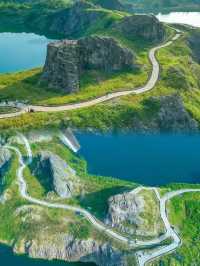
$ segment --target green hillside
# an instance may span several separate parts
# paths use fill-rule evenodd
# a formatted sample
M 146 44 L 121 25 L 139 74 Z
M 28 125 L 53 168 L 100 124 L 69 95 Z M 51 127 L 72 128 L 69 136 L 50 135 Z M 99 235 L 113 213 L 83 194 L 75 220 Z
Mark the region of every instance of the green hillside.
M 121 2 L 126 8 L 127 6 L 127 5 L 131 8 L 133 12 L 136 11 L 143 11 L 147 12 L 149 11 L 153 12 L 162 11 L 166 11 L 166 12 L 171 10 L 174 11 L 190 11 L 188 10 L 195 11 L 200 10 L 200 1 L 198 0 L 121 0 Z

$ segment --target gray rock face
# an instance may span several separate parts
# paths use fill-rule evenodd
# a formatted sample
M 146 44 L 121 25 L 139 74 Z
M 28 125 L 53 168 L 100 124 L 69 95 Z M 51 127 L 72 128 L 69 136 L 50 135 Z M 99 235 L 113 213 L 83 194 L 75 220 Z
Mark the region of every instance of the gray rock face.
M 80 63 L 82 71 L 87 70 L 94 69 L 110 73 L 121 70 L 126 69 L 131 69 L 135 66 L 133 64 L 134 58 L 133 53 L 128 49 L 120 46 L 118 42 L 112 38 L 104 37 L 87 37 L 89 38 L 79 39 L 78 43 L 80 51 Z
M 119 31 L 128 38 L 133 39 L 141 38 L 149 42 L 160 42 L 164 40 L 165 34 L 165 29 L 162 23 L 158 21 L 158 20 L 155 16 L 141 15 L 132 15 L 134 16 L 130 16 L 126 17 L 119 22 L 115 24 L 114 28 Z
M 200 44 L 200 31 L 195 31 L 193 34 L 192 33 L 188 39 L 188 41 L 190 48 L 191 48 L 194 60 L 196 60 L 200 65 L 200 48 L 199 50 Z
M 194 120 L 187 111 L 184 106 L 181 97 L 175 94 L 167 96 L 155 97 L 151 97 L 151 105 L 153 104 L 157 105 L 158 110 L 155 113 L 151 119 L 149 117 L 148 121 L 142 121 L 137 118 L 133 118 L 133 129 L 137 131 L 141 131 L 145 132 L 149 131 L 158 132 L 196 132 L 199 130 L 197 121 Z M 149 107 L 152 109 L 152 106 Z
M 52 239 L 43 239 L 39 241 L 31 241 L 33 242 L 26 245 L 25 249 L 30 257 L 36 258 L 51 259 L 56 259 L 68 261 L 74 261 L 91 262 L 97 265 L 102 266 L 126 266 L 127 264 L 121 252 L 112 248 L 108 243 L 101 244 L 91 239 L 85 240 L 76 240 L 71 236 L 67 235 L 59 234 Z
M 44 151 L 42 151 L 40 155 L 40 162 L 38 167 L 45 172 L 47 177 L 49 171 L 49 173 L 51 178 L 50 182 L 52 182 L 52 187 L 59 196 L 63 198 L 67 198 L 71 197 L 74 191 L 76 186 L 75 182 L 79 180 L 78 179 L 75 174 L 75 171 L 63 160 L 58 156 L 50 152 Z
M 108 203 L 109 207 L 108 214 L 106 221 L 107 224 L 113 227 L 117 228 L 122 232 L 130 234 L 134 234 L 135 230 L 133 229 L 143 222 L 142 217 L 141 219 L 140 214 L 143 210 L 144 206 L 144 199 L 140 196 L 136 194 L 129 192 L 131 193 L 127 193 L 116 195 L 110 198 Z
M 3 175 L 5 170 L 6 170 L 6 166 L 7 166 L 11 158 L 11 154 L 9 150 L 5 149 L 4 149 L 0 147 L 0 178 Z
M 5 164 L 10 160 L 11 156 L 11 155 L 10 151 L 6 149 L 0 148 L 0 170 L 3 166 L 4 167 Z
M 198 125 L 196 121 L 193 119 L 191 117 L 184 107 L 182 99 L 178 96 L 176 95 L 172 95 L 170 96 L 166 96 L 160 97 L 160 103 L 161 107 L 159 112 L 158 114 L 158 118 L 156 119 L 159 127 L 163 131 L 195 131 L 198 129 Z
M 90 3 L 88 3 L 84 1 L 79 1 L 76 3 L 71 7 L 61 11 L 57 12 L 51 20 L 51 22 L 50 31 L 55 33 L 64 35 L 66 37 L 78 37 L 90 27 L 94 23 L 98 20 L 99 20 L 103 17 L 103 13 L 96 10 L 94 5 Z
M 79 63 L 79 51 L 77 41 L 62 41 L 60 42 L 53 42 L 48 45 L 47 56 L 41 80 L 43 82 L 47 82 L 49 87 L 65 91 L 67 93 L 74 92 L 78 91 L 79 87 L 80 66 Z
M 66 93 L 78 91 L 79 89 L 79 83 L 81 74 L 88 70 L 92 69 L 107 72 L 105 73 L 110 73 L 126 69 L 132 69 L 134 66 L 134 56 L 132 52 L 128 49 L 121 47 L 113 38 L 101 37 L 88 37 L 75 41 L 61 41 L 52 43 L 48 45 L 47 57 L 41 81 L 46 82 L 50 88 L 56 88 L 65 91 Z

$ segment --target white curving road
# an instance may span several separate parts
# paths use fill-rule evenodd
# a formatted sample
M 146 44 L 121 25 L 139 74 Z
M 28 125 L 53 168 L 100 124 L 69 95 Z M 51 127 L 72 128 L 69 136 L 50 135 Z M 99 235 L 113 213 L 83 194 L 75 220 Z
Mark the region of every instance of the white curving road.
M 54 208 L 63 209 L 74 212 L 79 213 L 85 217 L 88 221 L 90 221 L 93 226 L 99 230 L 105 233 L 116 240 L 127 244 L 131 247 L 147 246 L 151 246 L 154 244 L 159 244 L 161 239 L 157 239 L 148 241 L 140 241 L 136 242 L 124 236 L 123 236 L 109 228 L 86 210 L 81 208 L 65 204 L 52 203 L 42 200 L 37 199 L 32 197 L 28 194 L 27 185 L 24 178 L 23 173 L 26 166 L 25 161 L 24 163 L 23 157 L 19 149 L 15 147 L 7 145 L 4 147 L 17 153 L 19 160 L 20 167 L 19 168 L 17 172 L 18 183 L 19 185 L 19 190 L 22 197 L 32 203 L 50 208 Z M 144 188 L 140 187 L 135 190 L 137 191 L 132 191 L 133 193 L 137 193 Z M 29 157 L 28 162 L 30 163 L 32 159 L 32 153 L 31 155 L 30 153 L 31 157 Z
M 66 105 L 51 107 L 53 106 L 42 106 L 30 105 L 24 106 L 22 110 L 18 112 L 10 114 L 4 114 L 0 115 L 0 119 L 10 118 L 12 117 L 16 117 L 28 112 L 31 110 L 35 112 L 57 112 L 74 110 L 82 108 L 90 107 L 119 97 L 126 96 L 132 94 L 139 94 L 152 90 L 155 86 L 159 78 L 160 70 L 159 62 L 157 61 L 156 56 L 156 52 L 162 48 L 164 48 L 170 45 L 175 41 L 181 36 L 181 31 L 175 29 L 176 31 L 176 35 L 169 41 L 168 42 L 153 48 L 149 51 L 149 59 L 152 65 L 152 72 L 150 77 L 145 86 L 137 89 L 118 91 L 120 92 L 115 92 L 90 100 L 84 102 L 71 104 L 66 104 Z
M 175 197 L 186 193 L 199 192 L 200 192 L 200 189 L 183 189 L 175 191 L 174 191 L 167 193 L 161 198 L 160 199 L 160 209 L 161 217 L 164 223 L 166 230 L 165 236 L 167 238 L 171 237 L 173 240 L 171 244 L 161 247 L 160 247 L 155 250 L 143 251 L 139 251 L 136 253 L 139 265 L 144 266 L 149 262 L 159 257 L 169 253 L 173 251 L 181 245 L 181 239 L 178 235 L 176 231 L 172 227 L 170 223 L 168 218 L 166 205 L 169 200 Z
M 174 250 L 181 244 L 181 240 L 175 231 L 171 226 L 167 214 L 167 210 L 166 205 L 168 201 L 174 197 L 181 195 L 185 193 L 194 192 L 200 192 L 200 189 L 183 189 L 167 193 L 161 198 L 157 188 L 151 187 L 138 187 L 130 193 L 138 193 L 142 190 L 153 190 L 157 196 L 160 206 L 160 214 L 164 224 L 166 232 L 160 237 L 151 240 L 143 241 L 138 241 L 132 240 L 114 231 L 108 227 L 96 218 L 88 211 L 82 208 L 64 204 L 53 203 L 31 197 L 28 193 L 27 185 L 23 174 L 26 164 L 23 159 L 23 157 L 19 149 L 10 145 L 6 145 L 5 148 L 9 149 L 17 153 L 19 160 L 19 167 L 17 173 L 19 188 L 20 193 L 23 198 L 32 203 L 50 208 L 54 208 L 63 209 L 75 212 L 82 215 L 96 228 L 101 231 L 105 233 L 116 240 L 128 244 L 132 248 L 140 247 L 142 248 L 146 247 L 147 248 L 156 244 L 160 244 L 164 240 L 170 237 L 173 239 L 172 244 L 165 246 L 159 248 L 155 250 L 145 251 L 140 251 L 136 252 L 137 259 L 140 266 L 144 266 L 148 262 L 158 257 L 166 254 Z M 23 141 L 26 148 L 28 159 L 27 163 L 31 163 L 32 159 L 32 153 L 31 148 L 28 141 L 25 136 L 20 134 L 21 140 Z

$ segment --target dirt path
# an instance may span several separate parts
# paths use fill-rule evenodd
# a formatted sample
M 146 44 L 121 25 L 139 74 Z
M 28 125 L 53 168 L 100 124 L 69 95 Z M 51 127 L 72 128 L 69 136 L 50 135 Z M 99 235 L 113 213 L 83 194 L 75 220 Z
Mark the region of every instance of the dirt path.
M 153 89 L 155 86 L 158 80 L 160 72 L 160 68 L 159 63 L 156 58 L 156 53 L 157 51 L 170 45 L 175 41 L 181 36 L 181 32 L 178 30 L 176 30 L 176 35 L 169 41 L 168 42 L 153 48 L 149 51 L 149 59 L 152 65 L 152 72 L 150 78 L 144 87 L 143 87 L 136 89 L 122 91 L 110 93 L 108 94 L 94 99 L 79 103 L 69 104 L 54 107 L 30 105 L 25 106 L 21 111 L 15 113 L 9 114 L 4 114 L 0 115 L 0 119 L 15 117 L 19 116 L 32 110 L 35 112 L 57 112 L 73 110 L 89 107 L 108 101 L 116 98 L 133 94 L 139 94 L 144 93 Z

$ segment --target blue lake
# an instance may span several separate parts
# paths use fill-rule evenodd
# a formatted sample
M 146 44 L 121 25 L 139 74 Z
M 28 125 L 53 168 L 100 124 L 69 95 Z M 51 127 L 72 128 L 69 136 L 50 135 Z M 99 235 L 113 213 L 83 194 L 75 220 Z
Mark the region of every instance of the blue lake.
M 160 13 L 156 16 L 160 21 L 168 23 L 172 23 L 185 24 L 195 27 L 200 27 L 200 12 L 169 12 L 171 13 L 164 14 Z
M 37 35 L 32 33 L 0 33 L 0 73 L 12 72 L 19 71 L 36 67 L 43 65 L 45 61 L 47 44 L 51 41 L 46 38 L 47 37 Z
M 79 133 L 77 137 L 81 145 L 81 149 L 79 154 L 85 158 L 88 164 L 88 168 L 90 173 L 99 175 L 116 177 L 123 179 L 130 180 L 141 184 L 150 185 L 162 185 L 174 182 L 200 183 L 200 135 L 147 135 L 125 134 L 114 135 L 110 134 L 106 135 L 101 135 L 86 133 Z

